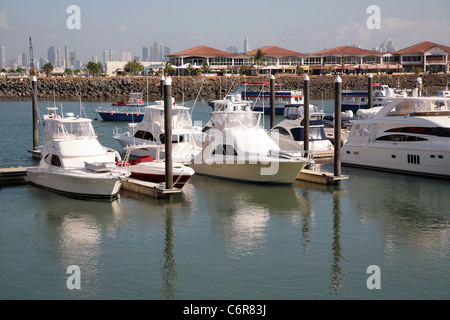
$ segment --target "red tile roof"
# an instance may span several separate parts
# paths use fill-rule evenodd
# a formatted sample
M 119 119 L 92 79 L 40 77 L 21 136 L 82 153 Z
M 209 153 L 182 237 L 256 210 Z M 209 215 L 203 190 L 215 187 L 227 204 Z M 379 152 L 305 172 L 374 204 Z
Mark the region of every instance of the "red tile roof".
M 360 48 L 348 46 L 340 46 L 334 48 L 322 50 L 323 51 L 316 52 L 310 55 L 332 56 L 337 55 L 342 56 L 342 55 L 346 56 L 355 55 L 380 55 L 384 53 L 368 50 Z
M 173 54 L 168 55 L 169 57 L 178 56 L 216 56 L 225 55 L 229 56 L 234 54 L 206 46 L 198 46 L 193 48 L 189 49 Z
M 244 53 L 245 55 L 249 55 L 254 56 L 258 50 L 261 50 L 264 55 L 269 56 L 305 56 L 303 55 L 305 54 L 294 51 L 282 48 L 275 46 L 267 46 L 257 49 Z
M 397 54 L 423 54 L 428 51 L 435 47 L 437 47 L 447 52 L 448 53 L 450 53 L 450 47 L 434 43 L 427 41 L 425 41 L 420 43 L 400 50 L 394 53 Z

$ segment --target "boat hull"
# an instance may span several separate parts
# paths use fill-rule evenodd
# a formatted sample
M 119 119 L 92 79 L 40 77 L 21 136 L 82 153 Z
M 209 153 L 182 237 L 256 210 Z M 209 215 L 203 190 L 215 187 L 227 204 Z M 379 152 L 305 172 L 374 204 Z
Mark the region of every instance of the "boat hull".
M 147 165 L 146 163 L 135 165 L 129 167 L 131 173 L 131 177 L 141 180 L 146 181 L 152 182 L 159 183 L 165 182 L 166 178 L 165 169 L 165 163 L 157 163 L 151 162 Z M 194 171 L 192 168 L 176 165 L 175 164 L 173 171 L 173 179 L 174 187 L 178 188 L 182 188 L 188 181 L 194 173 Z
M 123 176 L 112 176 L 108 174 L 100 173 L 93 173 L 80 176 L 58 172 L 53 172 L 36 168 L 27 169 L 27 178 L 29 183 L 36 186 L 69 196 L 80 198 L 105 199 L 113 199 L 117 197 L 122 185 L 123 180 Z
M 399 144 L 391 145 L 379 143 L 373 144 L 362 147 L 357 145 L 347 144 L 342 148 L 341 159 L 343 165 L 362 167 L 387 171 L 391 171 L 418 175 L 438 177 L 446 178 L 450 178 L 450 164 L 444 160 L 450 158 L 450 150 L 435 150 L 426 147 L 402 148 Z
M 144 116 L 144 114 L 123 113 L 121 112 L 113 112 L 112 114 L 109 112 L 97 112 L 104 121 L 118 121 L 137 122 L 141 122 Z
M 271 110 L 270 106 L 261 107 L 255 106 L 253 110 L 257 112 L 262 112 L 265 114 L 271 114 Z M 275 114 L 278 115 L 283 115 L 284 113 L 284 106 L 280 107 L 275 107 Z
M 255 162 L 246 161 L 242 162 L 243 163 L 238 162 L 218 164 L 216 163 L 195 163 L 187 164 L 194 169 L 196 174 L 204 175 L 219 178 L 230 180 L 245 182 L 268 184 L 288 185 L 293 184 L 301 170 L 306 166 L 307 163 L 290 161 L 275 161 L 271 163 L 257 161 Z

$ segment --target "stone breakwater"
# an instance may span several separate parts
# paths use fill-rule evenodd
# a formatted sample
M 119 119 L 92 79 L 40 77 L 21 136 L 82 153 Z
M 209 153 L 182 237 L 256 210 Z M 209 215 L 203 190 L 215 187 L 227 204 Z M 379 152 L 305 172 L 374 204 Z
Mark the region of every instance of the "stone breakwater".
M 73 78 L 69 77 L 55 78 L 40 77 L 38 81 L 38 99 L 78 99 L 78 94 L 83 99 L 95 99 L 112 101 L 125 100 L 131 92 L 142 92 L 145 100 L 148 90 L 149 102 L 159 98 L 160 86 L 160 77 L 139 77 Z M 172 76 L 173 94 L 177 97 L 184 95 L 186 100 L 198 98 L 215 98 L 220 97 L 231 91 L 238 83 L 246 81 L 269 81 L 269 76 L 231 77 L 205 77 L 201 76 L 195 77 L 182 77 Z M 31 98 L 31 83 L 28 77 L 22 78 L 0 78 L 0 99 Z M 392 88 L 411 89 L 415 88 L 417 76 L 412 74 L 390 75 L 376 75 L 374 77 L 374 83 L 387 84 Z M 334 92 L 334 84 L 336 76 L 310 76 L 310 93 L 312 97 L 332 96 Z M 433 74 L 424 76 L 424 88 L 425 94 L 432 95 L 445 88 L 446 84 L 450 79 L 450 74 Z M 304 83 L 304 76 L 288 75 L 280 75 L 276 77 L 276 84 L 282 84 L 282 89 L 303 89 Z M 367 83 L 367 75 L 342 75 L 342 89 L 356 90 L 364 88 L 362 83 Z

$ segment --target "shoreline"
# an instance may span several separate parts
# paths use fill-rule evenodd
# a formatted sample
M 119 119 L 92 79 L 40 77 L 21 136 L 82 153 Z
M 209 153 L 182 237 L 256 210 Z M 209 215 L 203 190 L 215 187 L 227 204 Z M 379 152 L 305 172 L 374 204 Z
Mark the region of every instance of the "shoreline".
M 142 92 L 144 100 L 147 100 L 147 87 L 148 89 L 148 101 L 159 100 L 160 76 L 151 76 L 149 77 L 100 77 L 78 78 L 68 77 L 52 78 L 42 77 L 38 78 L 38 99 L 78 100 L 80 95 L 82 100 L 111 101 L 119 101 L 126 100 L 131 92 Z M 220 98 L 227 94 L 238 82 L 263 81 L 269 81 L 270 74 L 261 76 L 236 76 L 226 77 L 222 76 L 206 77 L 202 76 L 190 77 L 172 76 L 173 93 L 176 98 L 184 96 L 184 99 L 207 98 Z M 0 100 L 21 98 L 26 99 L 31 97 L 31 85 L 28 77 L 21 78 L 0 78 Z M 396 74 L 392 75 L 382 74 L 374 74 L 373 83 L 387 84 L 390 88 L 409 89 L 415 89 L 417 74 Z M 310 75 L 310 95 L 317 97 L 332 97 L 334 93 L 334 82 L 337 75 Z M 434 95 L 438 90 L 443 90 L 450 79 L 450 74 L 427 74 L 423 76 L 424 82 L 424 95 Z M 276 75 L 276 84 L 282 84 L 281 90 L 303 89 L 304 83 L 304 75 Z M 343 89 L 356 90 L 363 88 L 363 83 L 367 83 L 367 75 L 340 75 Z

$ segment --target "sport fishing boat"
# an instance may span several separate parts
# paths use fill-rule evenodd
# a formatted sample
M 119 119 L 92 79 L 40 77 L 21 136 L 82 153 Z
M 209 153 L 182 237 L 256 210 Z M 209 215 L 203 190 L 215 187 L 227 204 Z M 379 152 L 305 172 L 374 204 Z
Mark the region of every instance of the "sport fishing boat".
M 363 120 L 355 120 L 347 140 L 341 151 L 341 160 L 343 164 L 400 172 L 450 178 L 450 98 L 436 97 L 407 97 L 405 98 L 392 98 L 388 100 L 385 106 L 368 111 Z
M 143 120 L 138 123 L 129 123 L 129 130 L 123 133 L 120 128 L 113 129 L 113 138 L 117 140 L 123 147 L 145 145 L 140 148 L 136 148 L 132 150 L 131 155 L 136 156 L 151 156 L 156 159 L 164 159 L 165 155 L 164 112 L 164 101 L 156 101 L 155 105 L 150 105 L 145 107 Z M 201 151 L 202 128 L 193 125 L 189 111 L 192 109 L 176 104 L 173 99 L 172 108 L 172 158 L 174 162 L 190 162 L 193 156 Z
M 239 83 L 236 90 L 230 94 L 237 94 L 245 101 L 251 101 L 254 111 L 264 112 L 264 114 L 270 114 L 270 82 L 266 82 L 243 82 Z M 280 90 L 281 84 L 275 84 L 275 89 L 274 93 L 275 97 L 275 114 L 283 115 L 284 111 L 284 106 L 287 104 L 302 104 L 304 96 L 302 90 Z M 214 107 L 214 101 L 212 100 L 208 101 L 208 103 L 211 107 Z
M 284 117 L 285 119 L 270 130 L 270 135 L 278 144 L 281 149 L 286 150 L 304 151 L 304 129 L 305 123 L 304 108 L 304 104 L 289 104 L 284 107 Z M 309 125 L 309 149 L 312 153 L 312 157 L 323 158 L 333 157 L 334 149 L 333 145 L 326 135 L 323 120 L 325 115 L 323 111 L 319 110 L 318 106 L 314 104 L 310 104 L 309 109 L 310 114 Z
M 139 146 L 130 146 L 125 148 L 126 154 L 123 161 L 116 162 L 118 166 L 123 167 L 129 170 L 132 178 L 135 178 L 140 180 L 158 183 L 164 183 L 166 180 L 166 176 L 165 172 L 166 166 L 165 162 L 159 159 L 155 159 L 151 156 L 142 156 L 136 159 L 131 159 L 131 151 L 135 150 L 135 149 L 144 147 L 144 145 Z M 179 163 L 173 163 L 172 167 L 173 179 L 173 186 L 177 188 L 182 188 L 195 173 L 194 169 Z
M 131 174 L 116 166 L 118 152 L 104 147 L 99 143 L 90 119 L 70 116 L 69 117 L 47 118 L 45 124 L 44 141 L 40 163 L 37 167 L 27 169 L 26 173 L 29 183 L 46 189 L 71 196 L 87 198 L 105 198 L 112 199 L 118 196 L 123 180 Z
M 235 104 L 229 100 L 215 100 L 211 120 L 206 128 L 205 148 L 193 158 L 192 164 L 186 164 L 194 169 L 197 174 L 238 181 L 271 184 L 293 184 L 301 170 L 308 164 L 313 163 L 313 159 L 305 157 L 301 152 L 281 150 L 277 144 L 268 134 L 263 125 L 263 112 L 255 112 L 248 107 L 243 109 L 240 103 Z
M 143 117 L 143 108 L 147 105 L 144 101 L 142 97 L 142 93 L 131 93 L 129 99 L 125 102 L 120 101 L 113 103 L 108 107 L 100 107 L 93 110 L 99 114 L 102 119 L 106 121 L 119 121 L 138 122 L 142 121 Z

